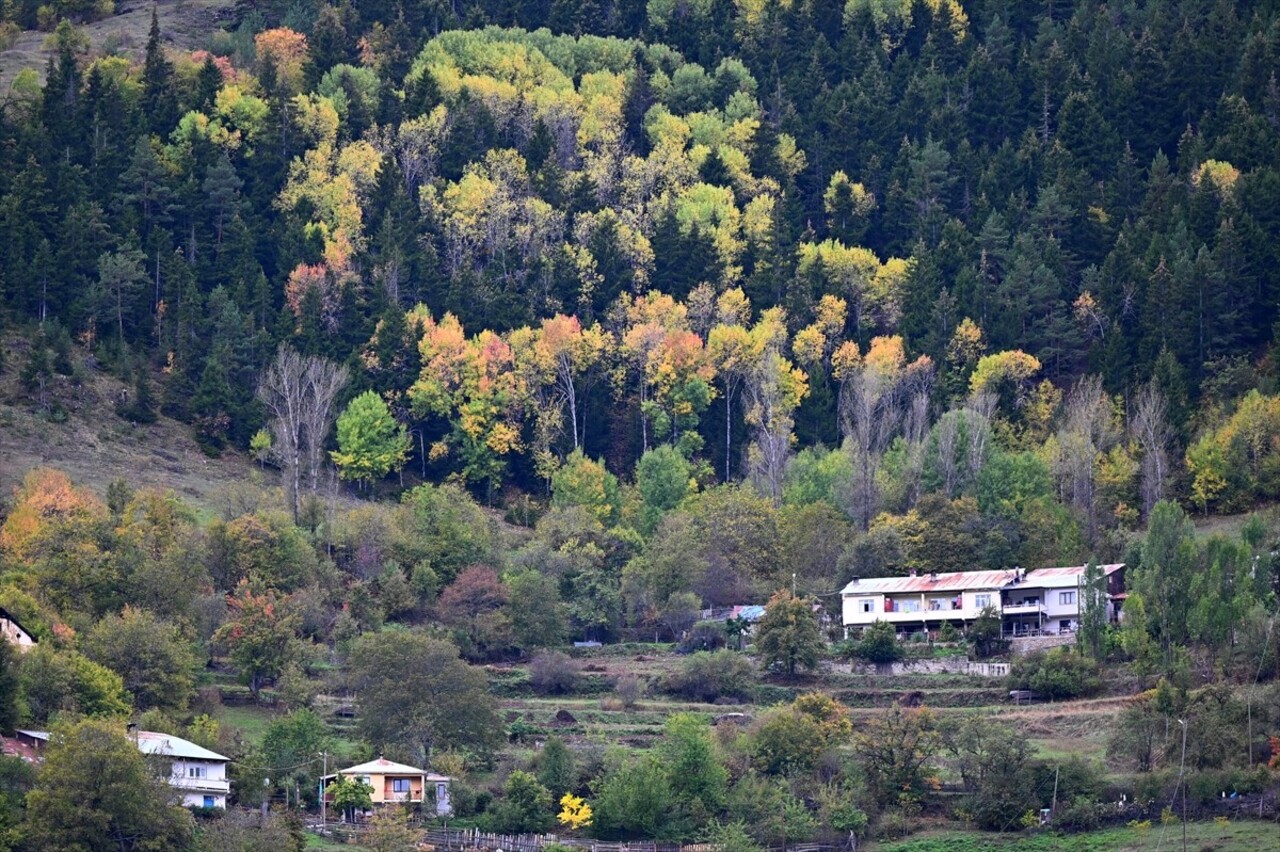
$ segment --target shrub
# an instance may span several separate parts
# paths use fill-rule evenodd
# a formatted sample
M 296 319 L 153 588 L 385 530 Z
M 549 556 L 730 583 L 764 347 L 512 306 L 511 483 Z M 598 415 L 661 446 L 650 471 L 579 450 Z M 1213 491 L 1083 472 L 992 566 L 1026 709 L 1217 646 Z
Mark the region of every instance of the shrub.
M 633 674 L 624 674 L 618 678 L 615 684 L 615 694 L 623 709 L 629 709 L 635 706 L 639 699 L 644 694 L 645 686 L 643 681 L 637 676 Z
M 891 663 L 901 659 L 904 655 L 904 650 L 898 641 L 895 627 L 888 622 L 878 621 L 863 630 L 861 638 L 849 649 L 854 657 L 877 664 Z
M 693 700 L 712 702 L 722 698 L 748 700 L 751 696 L 754 677 L 754 669 L 749 659 L 732 651 L 722 650 L 713 652 L 699 652 L 686 657 L 681 663 L 678 669 L 667 676 L 666 685 L 667 692 Z
M 679 649 L 683 651 L 713 651 L 725 647 L 727 640 L 727 636 L 723 626 L 717 622 L 707 621 L 702 621 L 695 624 L 687 633 L 679 645 Z
M 1102 811 L 1107 806 L 1082 796 L 1072 799 L 1068 805 L 1059 809 L 1053 818 L 1053 826 L 1063 832 L 1074 833 L 1091 831 L 1097 829 L 1101 825 Z
M 1012 665 L 1009 678 L 1010 689 L 1029 689 L 1048 699 L 1068 699 L 1095 694 L 1101 687 L 1098 665 L 1095 661 L 1067 649 L 1056 649 L 1049 652 L 1037 652 L 1017 660 Z
M 555 651 L 541 651 L 533 656 L 529 666 L 529 674 L 530 682 L 536 691 L 543 694 L 565 694 L 573 692 L 577 685 L 578 677 L 578 663 L 564 653 Z

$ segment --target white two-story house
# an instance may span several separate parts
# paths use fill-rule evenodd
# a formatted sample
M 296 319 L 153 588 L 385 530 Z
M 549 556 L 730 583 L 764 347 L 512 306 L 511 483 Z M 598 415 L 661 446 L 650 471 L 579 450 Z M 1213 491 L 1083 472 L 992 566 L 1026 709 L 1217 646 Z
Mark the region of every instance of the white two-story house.
M 230 759 L 178 736 L 163 733 L 131 730 L 128 734 L 143 754 L 154 757 L 169 767 L 168 784 L 175 791 L 182 806 L 226 809 L 230 785 L 227 773 L 227 765 Z M 44 731 L 18 730 L 16 740 L 34 749 L 37 754 L 48 744 L 50 734 Z
M 1021 569 L 943 573 L 903 577 L 855 578 L 842 590 L 842 614 L 846 635 L 879 621 L 891 623 L 902 633 L 938 631 L 947 622 L 959 628 L 973 621 L 989 607 L 1000 614 L 1005 635 L 1070 633 L 1078 627 L 1080 612 L 1080 589 L 1086 566 L 1073 566 L 1025 571 Z M 1107 583 L 1108 620 L 1115 620 L 1123 596 L 1123 564 L 1100 566 Z
M 135 735 L 139 749 L 145 754 L 159 757 L 169 762 L 170 768 L 169 784 L 181 795 L 183 805 L 189 807 L 226 808 L 230 785 L 227 775 L 227 764 L 230 759 L 180 737 L 156 732 L 138 731 Z

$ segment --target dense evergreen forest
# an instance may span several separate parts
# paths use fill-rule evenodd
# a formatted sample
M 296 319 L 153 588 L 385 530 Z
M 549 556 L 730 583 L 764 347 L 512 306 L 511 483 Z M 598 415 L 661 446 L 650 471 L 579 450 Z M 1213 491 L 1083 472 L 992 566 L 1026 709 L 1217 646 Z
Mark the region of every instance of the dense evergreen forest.
M 644 450 L 669 441 L 698 466 L 699 481 L 752 479 L 780 500 L 791 445 L 816 461 L 845 442 L 860 478 L 844 506 L 864 530 L 882 507 L 905 512 L 928 492 L 954 499 L 973 490 L 950 460 L 922 471 L 922 449 L 992 424 L 995 453 L 1028 451 L 1069 480 L 1057 489 L 1092 541 L 1101 527 L 1131 524 L 1165 494 L 1211 509 L 1241 509 L 1276 492 L 1267 446 L 1236 439 L 1241 431 L 1274 431 L 1272 342 L 1277 303 L 1277 20 L 1266 3 L 1004 3 L 840 3 L 396 4 L 246 3 L 232 31 L 216 34 L 209 52 L 173 55 L 155 30 L 142 63 L 84 52 L 73 27 L 61 26 L 44 80 L 23 71 L 4 104 L 0 218 L 5 323 L 35 338 L 35 352 L 15 364 L 33 389 L 67 363 L 67 338 L 90 347 L 100 365 L 147 386 L 140 402 L 190 423 L 208 450 L 247 445 L 270 417 L 254 391 L 279 342 L 348 367 L 341 403 L 372 388 L 414 437 L 410 467 L 432 481 L 460 475 L 488 501 L 507 483 L 537 496 L 568 452 L 578 447 L 626 479 Z M 36 11 L 17 3 L 8 14 L 30 26 Z
M 0 107 L 0 373 L 53 431 L 68 419 L 58 389 L 108 374 L 127 385 L 113 415 L 132 425 L 179 420 L 210 458 L 247 452 L 263 470 L 211 510 L 156 487 L 145 470 L 99 494 L 53 469 L 29 471 L 0 516 L 0 603 L 42 641 L 20 659 L 0 641 L 0 727 L 66 725 L 66 740 L 105 738 L 94 718 L 132 717 L 234 755 L 238 803 L 315 788 L 319 750 L 438 763 L 458 777 L 458 815 L 499 831 L 553 826 L 552 793 L 590 795 L 598 837 L 712 838 L 730 852 L 811 836 L 850 838 L 934 808 L 946 749 L 973 824 L 1006 831 L 1037 810 L 1060 772 L 980 721 L 941 725 L 929 712 L 901 707 L 855 724 L 841 703 L 794 686 L 830 650 L 812 610 L 854 576 L 1125 561 L 1129 572 L 1124 626 L 1093 623 L 1078 650 L 1017 665 L 1011 681 L 1063 699 L 1106 691 L 1133 699 L 1108 709 L 1109 759 L 1151 803 L 1167 796 L 1181 730 L 1209 806 L 1221 787 L 1274 796 L 1276 695 L 1255 704 L 1253 687 L 1276 676 L 1276 501 L 1280 485 L 1280 7 L 1259 1 L 627 0 L 244 2 L 201 51 L 173 50 L 156 18 L 139 56 L 90 42 L 77 25 L 113 13 L 111 2 L 2 3 L 0 43 L 36 26 L 48 32 L 49 64 L 19 71 Z M 804 629 L 722 651 L 596 685 L 629 714 L 645 689 L 684 702 L 787 699 L 736 740 L 678 712 L 646 743 L 653 753 L 582 757 L 557 770 L 519 750 L 539 732 L 500 722 L 492 694 L 574 694 L 584 673 L 557 648 L 572 640 L 683 641 L 683 651 L 743 645 L 747 623 L 697 624 L 705 610 L 769 601 L 769 617 Z M 83 772 L 65 748 L 40 778 L 0 763 L 0 849 L 66 849 L 67 828 L 41 795 Z M 1114 780 L 1076 765 L 1063 785 L 1083 828 L 1097 827 Z M 250 741 L 227 724 L 219 695 L 257 706 L 266 696 L 289 709 Z M 193 828 L 158 806 L 138 809 L 134 835 L 181 849 Z M 319 696 L 359 696 L 359 717 L 338 739 L 315 710 Z M 882 634 L 836 646 L 835 657 L 900 657 L 898 640 Z M 530 660 L 524 680 L 469 664 Z M 1191 518 L 1247 514 L 1208 537 Z M 228 817 L 207 848 L 229 848 L 241 825 Z

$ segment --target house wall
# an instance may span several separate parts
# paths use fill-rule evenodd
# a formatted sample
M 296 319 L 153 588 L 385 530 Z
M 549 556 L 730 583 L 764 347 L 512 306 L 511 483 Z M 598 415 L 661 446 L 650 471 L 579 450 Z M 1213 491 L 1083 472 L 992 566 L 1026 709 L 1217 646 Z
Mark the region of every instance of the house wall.
M 374 805 L 404 802 L 405 799 L 396 798 L 393 788 L 392 780 L 408 778 L 410 782 L 410 793 L 407 801 L 411 803 L 420 802 L 430 806 L 432 797 L 435 799 L 435 810 L 438 815 L 447 816 L 453 813 L 447 783 L 426 780 L 423 775 L 399 775 L 382 773 L 347 777 L 357 778 L 373 788 L 370 798 Z
M 35 645 L 34 639 L 15 622 L 8 618 L 0 617 L 0 638 L 16 646 L 23 651 Z
M 987 605 L 1000 607 L 1000 594 L 998 590 L 896 593 L 887 595 L 875 593 L 844 595 L 842 605 L 843 624 L 847 627 L 858 628 L 868 626 L 878 620 L 898 624 L 940 625 L 948 621 L 971 621 L 977 618 Z M 872 611 L 863 612 L 862 602 L 866 600 L 872 601 Z
M 226 808 L 226 798 L 229 793 L 229 782 L 227 778 L 225 762 L 175 758 L 171 763 L 170 786 L 182 793 L 184 805 L 194 807 L 210 806 L 220 808 Z M 207 796 L 212 802 L 206 801 Z

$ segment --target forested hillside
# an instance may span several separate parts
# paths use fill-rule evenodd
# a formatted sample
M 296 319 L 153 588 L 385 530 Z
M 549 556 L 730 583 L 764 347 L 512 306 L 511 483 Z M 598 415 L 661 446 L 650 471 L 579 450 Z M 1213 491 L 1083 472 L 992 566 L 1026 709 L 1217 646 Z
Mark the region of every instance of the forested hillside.
M 157 28 L 141 64 L 82 50 L 73 26 L 60 25 L 45 86 L 24 72 L 5 100 L 0 242 L 5 323 L 38 340 L 33 355 L 10 365 L 34 388 L 67 363 L 67 338 L 91 349 L 100 365 L 148 386 L 141 402 L 190 423 L 209 453 L 248 442 L 270 417 L 253 392 L 278 343 L 349 367 L 340 403 L 372 388 L 414 437 L 409 467 L 433 480 L 459 475 L 489 501 L 504 484 L 538 495 L 568 452 L 578 447 L 627 480 L 644 450 L 671 441 L 693 463 L 700 483 L 748 478 L 777 503 L 793 451 L 804 451 L 801 467 L 852 468 L 838 502 L 863 530 L 880 514 L 973 496 L 985 469 L 1013 464 L 1050 496 L 1054 527 L 1075 526 L 1090 546 L 1110 527 L 1134 525 L 1162 494 L 1208 509 L 1244 509 L 1280 488 L 1268 470 L 1277 278 L 1277 21 L 1266 3 L 1093 4 L 875 3 L 837 3 L 461 4 L 245 4 L 237 24 L 195 55 L 167 52 Z M 987 562 L 1017 561 L 1018 535 Z M 963 510 L 979 525 L 992 516 L 990 502 Z M 32 8 L 10 10 L 23 26 L 38 22 Z
M 1280 735 L 1275 631 L 1280 439 L 1280 7 L 1257 1 L 733 0 L 242 2 L 199 51 L 180 50 L 155 15 L 145 45 L 87 38 L 80 24 L 111 21 L 112 2 L 0 3 L 0 46 L 47 31 L 48 67 L 16 70 L 0 109 L 0 441 L 65 447 L 100 424 L 72 470 L 1 470 L 0 607 L 40 641 L 20 656 L 0 641 L 0 734 L 22 725 L 56 731 L 43 769 L 0 758 L 0 850 L 67 849 L 111 825 L 121 848 L 257 848 L 290 849 L 285 821 L 190 820 L 117 730 L 125 717 L 230 755 L 233 803 L 313 806 L 322 769 L 386 753 L 454 776 L 456 817 L 495 831 L 543 831 L 558 820 L 593 837 L 713 841 L 729 852 L 814 840 L 840 847 L 942 817 L 1001 831 L 1036 828 L 1044 806 L 1062 831 L 1177 821 L 1167 802 L 1225 818 L 1238 795 L 1274 815 Z M 1126 563 L 1122 625 L 1083 604 L 1078 651 L 1023 658 L 1002 681 L 955 658 L 946 673 L 873 674 L 848 662 L 985 656 L 1003 649 L 999 613 L 902 642 L 883 624 L 842 642 L 837 591 L 853 577 L 1093 563 L 1079 592 L 1101 601 L 1098 562 Z M 201 478 L 167 430 L 176 422 L 199 443 L 212 480 L 243 479 L 189 505 L 166 476 Z M 1053 713 L 998 708 L 1012 686 L 1056 699 L 1104 695 Z M 107 801 L 82 792 L 103 765 L 140 793 Z M 760 714 L 710 732 L 712 701 Z M 699 620 L 769 601 L 762 619 Z M 113 481 L 98 494 L 81 474 L 97 460 Z M 114 476 L 149 445 L 165 460 Z M 645 645 L 569 649 L 573 640 Z

